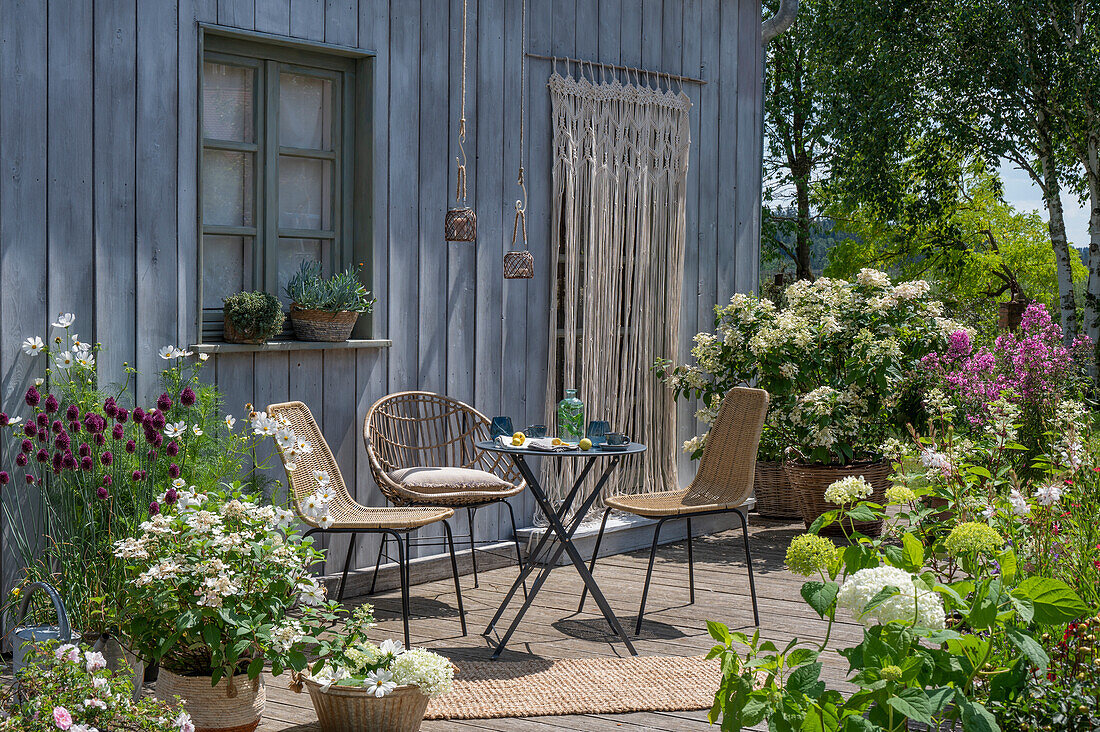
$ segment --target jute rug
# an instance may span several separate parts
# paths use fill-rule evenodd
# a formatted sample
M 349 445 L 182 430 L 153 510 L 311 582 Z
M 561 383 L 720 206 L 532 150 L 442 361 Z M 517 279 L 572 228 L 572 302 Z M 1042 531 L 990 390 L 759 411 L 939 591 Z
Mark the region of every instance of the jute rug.
M 466 719 L 657 711 L 685 711 L 711 708 L 720 679 L 719 662 L 698 657 L 639 657 L 510 662 L 460 662 L 452 691 L 431 701 L 425 719 Z

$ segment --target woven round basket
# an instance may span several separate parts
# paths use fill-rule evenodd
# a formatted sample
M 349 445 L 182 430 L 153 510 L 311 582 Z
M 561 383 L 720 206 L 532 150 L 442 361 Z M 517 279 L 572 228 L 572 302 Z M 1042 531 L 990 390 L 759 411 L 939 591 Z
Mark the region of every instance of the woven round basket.
M 755 511 L 760 515 L 775 518 L 800 518 L 801 514 L 797 498 L 788 478 L 784 463 L 780 462 L 757 460 L 754 477 L 754 491 L 756 499 Z
M 510 251 L 505 253 L 503 267 L 504 277 L 508 279 L 532 279 L 534 276 L 534 262 L 533 255 L 528 251 L 524 250 L 522 251 Z
M 244 676 L 234 677 L 235 696 L 229 696 L 228 680 L 224 679 L 212 688 L 210 676 L 184 677 L 161 668 L 156 684 L 156 697 L 160 700 L 172 702 L 177 695 L 183 702 L 183 707 L 191 717 L 197 732 L 253 732 L 258 726 L 266 705 L 266 690 L 261 677 L 251 680 Z
M 349 311 L 330 312 L 319 310 L 305 310 L 292 306 L 290 316 L 297 339 L 303 341 L 340 342 L 348 340 L 359 316 L 359 312 Z
M 800 464 L 796 462 L 787 462 L 786 467 L 787 475 L 798 501 L 800 513 L 807 528 L 821 515 L 838 507 L 834 504 L 827 502 L 824 497 L 825 491 L 833 482 L 849 476 L 861 476 L 874 488 L 869 500 L 885 505 L 885 490 L 890 487 L 891 461 L 884 461 L 857 463 L 841 466 Z M 883 520 L 865 522 L 847 522 L 848 527 L 867 535 L 879 535 L 883 527 Z M 822 531 L 823 534 L 838 535 L 843 534 L 840 523 L 834 523 Z
M 472 208 L 467 207 L 449 208 L 445 216 L 445 240 L 452 242 L 472 242 L 476 240 L 477 226 L 476 214 Z
M 302 680 L 308 690 L 323 732 L 415 732 L 420 729 L 429 700 L 416 685 L 399 686 L 384 697 L 377 697 L 365 688 L 333 685 L 326 691 L 314 680 L 306 678 Z

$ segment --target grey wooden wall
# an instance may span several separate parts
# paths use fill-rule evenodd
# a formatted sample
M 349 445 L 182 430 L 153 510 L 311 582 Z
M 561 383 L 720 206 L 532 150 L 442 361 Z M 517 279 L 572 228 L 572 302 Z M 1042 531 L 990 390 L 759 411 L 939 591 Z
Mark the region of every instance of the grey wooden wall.
M 196 303 L 196 152 L 198 22 L 372 50 L 377 53 L 374 184 L 376 335 L 394 340 L 392 349 L 218 355 L 212 371 L 235 414 L 245 401 L 260 405 L 295 397 L 311 405 L 361 502 L 383 503 L 369 475 L 360 436 L 362 419 L 373 400 L 390 391 L 418 388 L 444 392 L 472 403 L 487 414 L 510 414 L 519 425 L 546 419 L 543 401 L 551 269 L 548 259 L 550 176 L 548 61 L 529 60 L 529 224 L 537 271 L 534 281 L 502 280 L 501 255 L 509 248 L 517 165 L 521 50 L 520 0 L 469 0 L 469 189 L 480 219 L 477 245 L 446 244 L 441 238 L 442 218 L 452 190 L 459 96 L 462 0 L 0 0 L 0 361 L 4 406 L 14 404 L 28 383 L 17 345 L 28 335 L 42 333 L 57 311 L 76 312 L 80 334 L 106 344 L 101 368 L 116 378 L 124 361 L 153 374 L 159 345 L 194 342 Z M 693 100 L 682 355 L 686 358 L 691 334 L 710 326 L 713 305 L 756 285 L 759 235 L 761 74 L 760 0 L 528 0 L 529 50 L 702 77 L 710 83 L 683 87 Z M 508 534 L 498 509 L 485 509 L 474 528 L 481 539 Z M 684 437 L 695 431 L 689 407 L 681 409 Z M 522 495 L 514 503 L 527 520 L 534 502 Z M 359 564 L 371 562 L 376 544 L 361 545 Z M 138 377 L 138 393 L 151 391 L 149 377 Z

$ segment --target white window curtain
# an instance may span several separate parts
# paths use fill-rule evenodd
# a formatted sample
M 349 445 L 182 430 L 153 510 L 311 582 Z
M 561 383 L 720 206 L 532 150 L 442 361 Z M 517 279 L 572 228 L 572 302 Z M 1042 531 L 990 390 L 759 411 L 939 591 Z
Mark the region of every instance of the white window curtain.
M 554 141 L 552 221 L 552 253 L 556 280 L 551 302 L 558 321 L 551 330 L 547 404 L 557 404 L 563 388 L 577 388 L 586 408 L 586 420 L 608 420 L 612 428 L 648 445 L 648 452 L 626 460 L 604 493 L 629 493 L 677 489 L 675 409 L 669 392 L 651 370 L 655 359 L 677 353 L 685 240 L 685 192 L 690 142 L 689 97 L 666 87 L 653 75 L 654 85 L 632 84 L 560 75 L 555 71 L 549 79 Z M 560 500 L 572 483 L 571 461 L 544 461 L 551 498 Z

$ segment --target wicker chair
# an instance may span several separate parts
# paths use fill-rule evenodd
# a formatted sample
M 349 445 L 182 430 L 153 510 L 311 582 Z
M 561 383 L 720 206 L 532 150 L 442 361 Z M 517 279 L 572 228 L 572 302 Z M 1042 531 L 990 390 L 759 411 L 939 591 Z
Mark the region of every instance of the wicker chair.
M 606 506 L 590 564 L 590 572 L 594 568 L 608 516 L 615 509 L 644 517 L 657 519 L 635 631 L 635 636 L 640 633 L 661 528 L 666 521 L 683 518 L 687 524 L 687 537 L 690 602 L 694 603 L 695 598 L 691 524 L 692 517 L 735 512 L 741 522 L 755 625 L 759 626 L 759 617 L 747 528 L 746 512 L 753 489 L 756 455 L 769 401 L 767 392 L 757 388 L 735 387 L 725 397 L 707 439 L 696 477 L 688 487 L 680 490 L 610 497 L 605 502 Z M 578 612 L 582 610 L 587 592 L 587 587 L 582 593 Z
M 407 552 L 409 532 L 439 522 L 443 524 L 449 548 L 462 633 L 465 637 L 467 632 L 452 533 L 447 519 L 453 516 L 453 510 L 441 507 L 368 507 L 360 504 L 349 494 L 338 465 L 314 418 L 304 403 L 298 401 L 268 405 L 267 414 L 276 419 L 285 418 L 297 436 L 309 441 L 313 446 L 312 453 L 296 455 L 293 470 L 287 468 L 286 458 L 280 452 L 297 516 L 310 527 L 304 536 L 320 533 L 340 533 L 351 534 L 337 600 L 342 600 L 350 564 L 360 534 L 379 534 L 387 538 L 391 536 L 397 541 L 405 645 L 409 648 L 409 564 L 412 558 Z M 329 503 L 329 515 L 335 522 L 328 528 L 321 528 L 316 519 L 305 514 L 301 509 L 301 502 L 317 491 L 318 484 L 313 475 L 314 470 L 327 471 L 335 498 Z M 376 565 L 372 587 L 379 571 Z M 404 550 L 401 539 L 403 534 L 406 540 Z
M 476 551 L 473 528 L 474 515 L 478 509 L 496 503 L 508 508 L 519 569 L 523 567 L 513 509 L 506 499 L 518 494 L 527 486 L 507 456 L 478 450 L 474 443 L 489 439 L 490 420 L 471 406 L 449 397 L 425 391 L 407 391 L 384 396 L 371 407 L 365 419 L 363 436 L 372 472 L 376 482 L 386 498 L 398 506 L 430 506 L 466 510 L 470 527 L 470 541 L 474 586 L 478 586 Z M 379 563 L 384 548 L 380 546 Z

